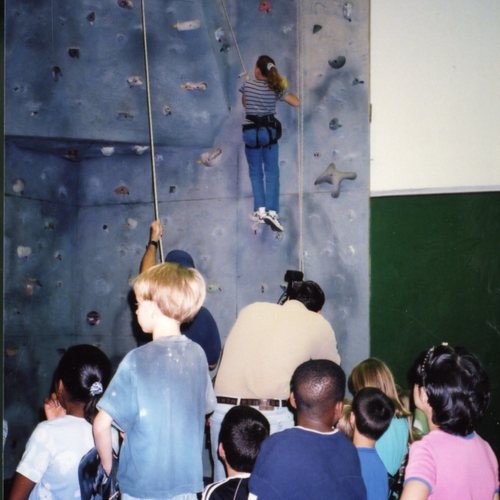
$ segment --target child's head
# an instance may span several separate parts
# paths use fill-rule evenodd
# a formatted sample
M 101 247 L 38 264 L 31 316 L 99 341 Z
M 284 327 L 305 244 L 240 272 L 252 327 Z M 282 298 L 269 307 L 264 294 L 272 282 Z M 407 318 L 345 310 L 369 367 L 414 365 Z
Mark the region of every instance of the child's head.
M 361 362 L 353 368 L 348 380 L 348 387 L 350 392 L 355 396 L 359 390 L 365 387 L 374 387 L 379 389 L 393 401 L 396 410 L 395 414 L 399 417 L 405 416 L 409 416 L 409 412 L 405 408 L 399 397 L 395 382 L 392 373 L 386 364 L 382 361 L 376 358 L 368 358 Z
M 357 392 L 352 402 L 352 413 L 354 417 L 353 421 L 355 429 L 362 435 L 375 441 L 379 439 L 389 426 L 395 411 L 395 406 L 391 399 L 383 393 L 380 389 L 373 387 L 366 387 Z
M 464 436 L 474 431 L 485 412 L 490 402 L 490 384 L 488 375 L 475 355 L 460 347 L 453 348 L 445 344 L 432 347 L 418 356 L 409 374 L 409 380 L 414 389 L 415 404 L 425 412 L 423 403 L 428 404 L 432 411 L 432 422 L 445 432 Z
M 269 435 L 270 431 L 270 426 L 268 421 L 264 415 L 254 408 L 247 406 L 235 406 L 228 411 L 222 422 L 219 437 L 219 451 L 229 466 L 236 471 L 241 472 L 252 472 L 254 465 L 262 443 Z
M 85 419 L 92 423 L 96 413 L 96 406 L 97 402 L 108 385 L 111 378 L 112 370 L 111 363 L 107 356 L 99 349 L 92 345 L 83 344 L 69 347 L 62 357 L 55 371 L 54 379 L 57 387 L 61 381 L 64 388 L 64 397 L 69 399 L 73 403 L 82 403 L 84 406 L 84 413 Z M 65 407 L 65 402 L 64 400 L 60 403 Z
M 265 55 L 261 55 L 257 60 L 256 64 L 256 68 L 263 77 L 267 79 L 268 84 L 269 88 L 273 90 L 277 94 L 281 94 L 287 87 L 287 83 L 286 79 L 279 74 L 274 61 L 270 56 Z M 256 76 L 259 76 L 256 70 Z
M 345 391 L 345 374 L 341 367 L 332 361 L 328 360 L 321 359 L 317 360 L 310 360 L 303 363 L 294 371 L 291 382 L 292 397 L 291 398 L 295 403 L 297 411 L 314 419 L 321 419 L 334 410 L 332 426 L 337 421 L 341 413 Z
M 133 283 L 133 287 L 137 301 L 150 301 L 156 304 L 162 314 L 177 321 L 181 324 L 192 320 L 201 307 L 205 299 L 206 293 L 205 281 L 199 272 L 193 268 L 188 268 L 175 263 L 165 263 L 154 266 L 137 276 Z

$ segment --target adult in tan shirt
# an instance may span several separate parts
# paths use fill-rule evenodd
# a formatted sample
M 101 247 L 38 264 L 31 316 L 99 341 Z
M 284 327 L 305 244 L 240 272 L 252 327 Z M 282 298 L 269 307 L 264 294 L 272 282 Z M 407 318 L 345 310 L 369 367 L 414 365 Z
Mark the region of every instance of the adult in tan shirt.
M 211 418 L 211 438 L 214 463 L 214 480 L 219 480 L 225 477 L 222 464 L 217 457 L 218 434 L 223 417 L 232 406 L 242 404 L 256 407 L 267 417 L 271 426 L 271 433 L 293 427 L 293 414 L 288 410 L 287 399 L 290 393 L 290 379 L 297 366 L 310 359 L 328 359 L 340 363 L 334 331 L 326 319 L 319 314 L 325 300 L 323 292 L 317 284 L 310 281 L 302 282 L 283 305 L 261 302 L 254 303 L 242 309 L 226 340 L 215 382 L 215 391 L 218 402 L 216 409 Z

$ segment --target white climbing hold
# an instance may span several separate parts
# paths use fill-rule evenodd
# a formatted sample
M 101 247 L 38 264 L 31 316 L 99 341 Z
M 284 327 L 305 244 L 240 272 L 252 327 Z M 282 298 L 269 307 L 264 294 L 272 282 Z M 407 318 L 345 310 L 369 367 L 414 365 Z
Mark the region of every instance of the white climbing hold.
M 101 152 L 103 155 L 104 156 L 110 156 L 114 154 L 115 148 L 111 146 L 105 146 L 101 148 Z
M 200 28 L 201 24 L 200 20 L 198 19 L 194 19 L 196 20 L 192 20 L 180 22 L 179 21 L 173 25 L 173 28 L 178 30 L 179 31 L 183 31 L 194 30 Z

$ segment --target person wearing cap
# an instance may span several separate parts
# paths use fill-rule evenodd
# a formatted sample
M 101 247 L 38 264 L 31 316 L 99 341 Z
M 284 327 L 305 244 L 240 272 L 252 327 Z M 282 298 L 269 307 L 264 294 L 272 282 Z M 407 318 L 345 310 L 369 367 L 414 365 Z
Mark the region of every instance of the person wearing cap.
M 223 465 L 217 454 L 218 435 L 221 423 L 226 413 L 235 405 L 248 405 L 259 409 L 270 422 L 271 434 L 294 426 L 293 415 L 288 407 L 288 399 L 290 392 L 290 381 L 295 368 L 303 362 L 312 359 L 327 359 L 339 364 L 340 360 L 334 331 L 328 321 L 319 313 L 325 301 L 325 296 L 320 286 L 312 281 L 304 281 L 288 293 L 288 299 L 283 305 L 264 302 L 257 302 L 249 305 L 241 310 L 226 340 L 214 386 L 217 402 L 216 408 L 210 419 L 210 426 L 215 482 L 225 478 Z
M 206 355 L 210 370 L 214 369 L 217 365 L 221 351 L 221 341 L 219 331 L 214 318 L 208 309 L 202 306 L 192 321 L 185 323 L 181 326 L 181 333 L 202 347 Z M 163 228 L 160 220 L 154 220 L 150 226 L 150 235 L 146 250 L 141 260 L 140 269 L 141 273 L 153 266 L 157 264 L 156 258 L 159 241 L 163 234 Z M 184 250 L 174 249 L 167 253 L 165 258 L 165 262 L 176 263 L 189 268 L 195 268 L 194 260 L 190 254 Z

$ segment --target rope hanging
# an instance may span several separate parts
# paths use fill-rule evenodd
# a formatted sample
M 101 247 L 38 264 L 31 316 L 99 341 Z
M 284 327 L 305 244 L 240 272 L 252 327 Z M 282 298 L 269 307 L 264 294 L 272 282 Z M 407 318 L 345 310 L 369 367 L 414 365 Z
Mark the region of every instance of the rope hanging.
M 225 4 L 224 0 L 221 0 L 221 2 L 226 20 L 226 21 L 229 26 L 231 33 L 232 37 L 234 41 L 243 71 L 245 74 L 247 73 L 239 47 L 235 34 L 233 30 Z
M 298 107 L 297 126 L 297 132 L 298 136 L 297 147 L 297 158 L 298 192 L 299 230 L 298 253 L 299 251 L 299 270 L 304 273 L 304 239 L 303 237 L 304 227 L 304 144 L 303 140 L 304 134 L 304 102 Z M 297 32 L 297 77 L 298 93 L 303 100 L 304 92 L 304 87 L 302 61 L 302 55 L 303 41 L 302 34 L 304 31 L 301 23 L 303 18 L 302 15 L 301 0 L 297 0 L 297 17 L 298 21 Z
M 148 65 L 147 37 L 145 10 L 145 0 L 141 0 L 142 27 L 143 35 L 144 59 L 147 103 L 148 119 L 149 132 L 150 152 L 153 194 L 155 220 L 159 218 L 157 187 L 156 168 L 155 159 L 154 140 L 152 116 L 150 93 L 149 66 Z M 162 238 L 160 237 L 159 242 L 160 258 L 162 263 L 164 260 Z

